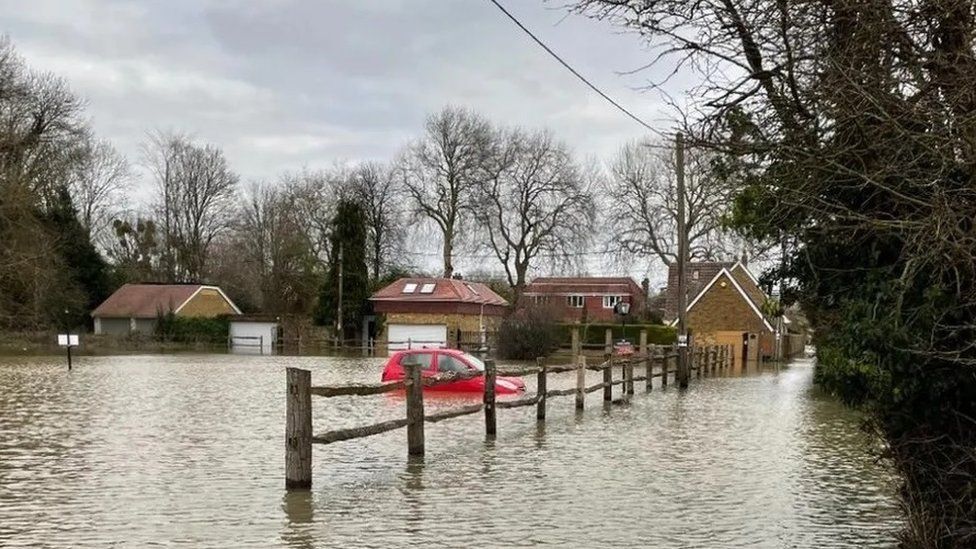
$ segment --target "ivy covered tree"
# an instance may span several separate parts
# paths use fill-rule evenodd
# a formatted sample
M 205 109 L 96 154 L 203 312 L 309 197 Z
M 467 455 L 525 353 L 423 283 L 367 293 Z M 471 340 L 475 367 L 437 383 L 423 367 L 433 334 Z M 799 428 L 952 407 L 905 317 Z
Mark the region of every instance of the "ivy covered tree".
M 358 333 L 361 328 L 362 319 L 369 309 L 368 299 L 370 294 L 366 255 L 367 230 L 365 225 L 363 207 L 355 200 L 343 199 L 338 202 L 331 232 L 331 252 L 328 271 L 320 292 L 316 320 L 318 324 L 336 326 L 338 318 L 340 282 L 341 287 L 342 331 L 341 338 Z

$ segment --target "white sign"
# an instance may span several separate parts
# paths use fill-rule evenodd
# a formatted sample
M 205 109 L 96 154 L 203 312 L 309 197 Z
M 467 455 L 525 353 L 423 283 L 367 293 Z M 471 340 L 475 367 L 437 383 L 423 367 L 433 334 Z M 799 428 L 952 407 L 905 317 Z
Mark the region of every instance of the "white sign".
M 681 347 L 687 347 L 688 345 L 688 336 L 686 335 L 678 335 L 678 346 Z
M 74 347 L 79 345 L 79 336 L 76 334 L 58 334 L 58 345 L 65 347 Z

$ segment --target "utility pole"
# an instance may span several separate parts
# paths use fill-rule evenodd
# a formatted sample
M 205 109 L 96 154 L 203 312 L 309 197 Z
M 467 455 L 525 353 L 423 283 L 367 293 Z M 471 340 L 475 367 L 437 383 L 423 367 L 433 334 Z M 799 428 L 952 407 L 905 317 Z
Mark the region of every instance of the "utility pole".
M 343 324 L 342 326 L 343 310 L 342 306 L 343 298 L 343 244 L 340 240 L 339 244 L 338 259 L 338 269 L 337 308 L 336 331 L 336 336 L 337 344 L 340 343 L 343 335 Z
M 678 315 L 678 356 L 677 379 L 679 388 L 687 388 L 689 384 L 688 345 L 686 320 L 686 283 L 687 241 L 685 213 L 684 150 L 684 136 L 679 131 L 676 135 L 675 141 L 677 192 L 677 215 L 678 249 L 677 257 L 678 295 L 677 303 Z

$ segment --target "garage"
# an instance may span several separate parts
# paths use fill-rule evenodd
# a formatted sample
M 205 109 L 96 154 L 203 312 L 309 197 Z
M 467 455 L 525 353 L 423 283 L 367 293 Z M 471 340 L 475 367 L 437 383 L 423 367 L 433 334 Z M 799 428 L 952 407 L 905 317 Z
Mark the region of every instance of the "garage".
M 441 348 L 447 346 L 447 326 L 442 324 L 391 324 L 387 326 L 388 332 L 388 348 L 391 352 L 411 348 L 415 349 L 422 348 Z
M 229 345 L 232 351 L 237 352 L 264 354 L 272 354 L 277 339 L 278 327 L 278 322 L 243 319 L 235 319 L 230 321 L 229 332 Z

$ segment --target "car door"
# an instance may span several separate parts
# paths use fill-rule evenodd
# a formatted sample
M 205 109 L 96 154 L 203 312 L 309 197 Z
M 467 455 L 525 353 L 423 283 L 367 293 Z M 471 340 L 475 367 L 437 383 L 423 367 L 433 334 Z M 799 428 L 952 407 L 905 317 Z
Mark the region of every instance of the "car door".
M 470 372 L 475 369 L 462 358 L 450 353 L 437 352 L 437 374 L 448 374 L 452 373 L 465 374 Z M 445 388 L 441 390 L 466 391 L 483 391 L 483 379 L 479 377 L 462 380 L 439 386 Z

